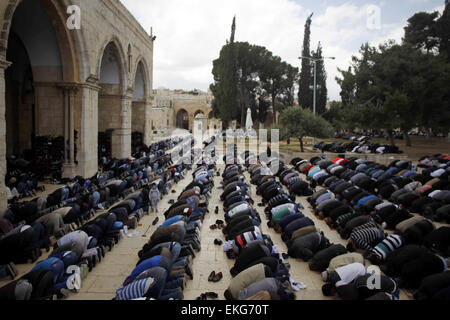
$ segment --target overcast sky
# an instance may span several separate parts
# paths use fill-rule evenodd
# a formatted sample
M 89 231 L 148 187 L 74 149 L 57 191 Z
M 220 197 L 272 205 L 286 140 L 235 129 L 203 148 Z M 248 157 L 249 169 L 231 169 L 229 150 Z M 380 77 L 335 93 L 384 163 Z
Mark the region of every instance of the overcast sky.
M 312 23 L 311 48 L 315 49 L 319 40 L 322 44 L 325 56 L 333 56 L 337 58 L 326 62 L 328 77 L 329 100 L 340 100 L 340 89 L 335 80 L 338 74 L 337 68 L 348 68 L 352 55 L 356 55 L 363 42 L 378 44 L 390 39 L 401 41 L 408 18 L 418 11 L 443 11 L 445 0 L 390 0 L 386 1 L 350 0 L 179 0 L 120 0 L 124 4 L 149 33 L 151 26 L 156 37 L 154 57 L 154 88 L 165 87 L 165 88 L 191 90 L 195 88 L 206 91 L 213 81 L 212 72 L 212 61 L 218 57 L 221 48 L 230 36 L 232 18 L 236 14 L 237 23 L 236 40 L 263 46 L 292 65 L 300 68 L 301 62 L 298 58 L 301 54 L 305 22 L 308 15 L 314 12 Z M 377 24 L 377 15 L 374 7 L 379 8 L 381 25 Z

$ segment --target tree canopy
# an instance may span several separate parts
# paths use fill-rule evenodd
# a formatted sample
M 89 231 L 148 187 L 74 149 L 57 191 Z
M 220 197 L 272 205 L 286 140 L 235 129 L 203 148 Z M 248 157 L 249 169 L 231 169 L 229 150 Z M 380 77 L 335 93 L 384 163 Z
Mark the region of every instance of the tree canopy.
M 313 114 L 313 112 L 307 109 L 303 109 L 298 107 L 288 107 L 281 113 L 280 120 L 280 124 L 283 129 L 282 136 L 284 138 L 296 138 L 300 140 L 301 152 L 304 152 L 303 139 L 306 137 L 328 138 L 332 136 L 334 132 L 332 125 L 322 117 Z
M 405 28 L 405 35 L 403 39 L 404 43 L 411 45 L 415 48 L 427 51 L 428 53 L 435 52 L 446 56 L 448 62 L 450 62 L 450 5 L 447 4 L 442 15 L 437 12 L 419 12 L 414 15 L 408 20 L 408 24 Z
M 271 105 L 280 110 L 287 105 L 293 105 L 294 96 L 294 86 L 297 78 L 298 70 L 274 55 L 264 47 L 250 44 L 246 42 L 226 43 L 221 51 L 220 57 L 213 62 L 214 83 L 210 87 L 215 97 L 213 107 L 215 112 L 221 120 L 227 123 L 231 120 L 238 120 L 244 126 L 248 107 L 252 109 L 252 119 L 257 119 L 263 124 L 266 120 L 267 112 Z M 229 62 L 235 60 L 234 64 Z
M 299 85 L 298 100 L 300 105 L 304 108 L 313 109 L 313 99 L 312 92 L 310 87 L 313 83 L 312 69 L 311 65 L 311 61 L 307 59 L 302 59 L 302 64 L 301 71 L 299 79 Z M 310 43 L 312 18 L 313 14 L 311 14 L 307 19 L 305 26 L 302 53 L 302 57 L 306 58 L 311 57 Z
M 406 134 L 411 128 L 422 127 L 440 130 L 447 126 L 450 119 L 450 107 L 449 102 L 450 92 L 448 84 L 450 80 L 450 65 L 446 63 L 445 56 L 429 54 L 407 43 L 400 45 L 390 41 L 375 48 L 365 44 L 360 51 L 361 57 L 353 57 L 353 63 L 349 70 L 340 70 L 342 77 L 337 79 L 341 87 L 341 94 L 344 107 L 352 108 L 355 116 L 355 120 L 360 128 L 375 129 L 384 129 L 389 133 L 396 128 L 401 128 L 405 135 L 409 146 L 410 142 Z

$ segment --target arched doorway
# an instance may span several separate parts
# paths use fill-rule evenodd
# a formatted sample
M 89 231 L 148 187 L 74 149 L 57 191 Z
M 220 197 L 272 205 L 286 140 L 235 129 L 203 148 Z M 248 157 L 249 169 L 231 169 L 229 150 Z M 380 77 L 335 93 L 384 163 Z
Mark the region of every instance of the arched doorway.
M 176 127 L 182 129 L 189 130 L 189 116 L 188 112 L 184 109 L 182 109 L 177 112 L 176 121 Z
M 100 66 L 100 75 L 99 84 L 101 88 L 98 101 L 98 155 L 99 159 L 104 157 L 109 158 L 121 158 L 121 151 L 124 146 L 124 142 L 119 138 L 122 132 L 124 117 L 122 105 L 122 96 L 124 93 L 125 68 L 123 62 L 123 56 L 121 52 L 120 45 L 115 41 L 111 41 L 104 48 Z
M 5 72 L 5 109 L 6 131 L 6 157 L 12 161 L 13 157 L 24 158 L 26 166 L 18 165 L 23 171 L 36 173 L 41 180 L 47 177 L 61 179 L 63 166 L 66 161 L 75 161 L 77 156 L 74 152 L 74 145 L 70 146 L 69 142 L 76 143 L 73 139 L 69 139 L 69 124 L 66 120 L 67 114 L 64 109 L 67 99 L 62 83 L 76 81 L 77 69 L 72 50 L 73 46 L 70 38 L 61 30 L 65 30 L 65 21 L 61 21 L 58 10 L 50 0 L 45 1 L 23 0 L 17 5 L 10 21 L 7 46 L 5 56 L 12 64 Z M 18 164 L 8 160 L 7 169 L 7 179 Z M 72 124 L 72 138 L 78 137 Z
M 139 152 L 140 148 L 147 142 L 149 133 L 150 127 L 148 123 L 149 121 L 149 114 L 150 110 L 147 96 L 147 83 L 148 83 L 146 70 L 144 64 L 141 59 L 138 64 L 135 74 L 133 91 L 132 114 L 132 154 Z
M 194 114 L 194 120 L 197 116 L 198 115 L 204 115 L 204 112 L 201 110 L 197 110 Z

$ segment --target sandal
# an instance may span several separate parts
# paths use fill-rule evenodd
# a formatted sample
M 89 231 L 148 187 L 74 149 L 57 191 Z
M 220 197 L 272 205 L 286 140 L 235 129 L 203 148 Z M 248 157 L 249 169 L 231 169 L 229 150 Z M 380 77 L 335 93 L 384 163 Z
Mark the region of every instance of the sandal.
M 217 283 L 218 282 L 222 280 L 223 276 L 222 272 L 221 272 L 217 274 L 216 274 L 213 279 L 213 282 Z
M 209 283 L 210 282 L 213 282 L 216 276 L 215 271 L 212 271 L 208 278 Z

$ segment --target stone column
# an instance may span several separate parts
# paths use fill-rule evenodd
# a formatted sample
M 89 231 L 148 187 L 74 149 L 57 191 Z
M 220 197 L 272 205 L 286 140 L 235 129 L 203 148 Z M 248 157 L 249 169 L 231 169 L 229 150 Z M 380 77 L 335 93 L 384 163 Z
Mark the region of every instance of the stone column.
M 62 88 L 64 97 L 64 138 L 65 148 L 64 153 L 65 161 L 63 167 L 63 178 L 69 178 L 77 175 L 77 170 L 75 162 L 74 149 L 75 140 L 74 142 L 75 121 L 74 118 L 75 100 L 75 96 L 78 90 L 78 86 L 75 84 L 63 84 L 59 86 Z
M 80 110 L 78 112 L 80 115 L 79 146 L 78 154 L 77 158 L 78 162 L 78 175 L 85 177 L 92 177 L 98 170 L 98 99 L 101 88 L 98 83 L 98 78 L 92 74 L 81 87 L 81 102 L 79 106 Z
M 131 157 L 131 129 L 132 125 L 131 120 L 131 107 L 133 96 L 133 92 L 129 89 L 125 95 L 121 99 L 121 127 L 117 129 L 113 132 L 112 141 L 112 149 L 113 157 L 120 158 L 118 159 Z
M 151 115 L 151 111 L 153 103 L 153 97 L 152 97 L 146 101 L 145 106 L 145 117 L 144 136 L 144 142 L 147 146 L 151 144 L 152 137 L 152 133 L 151 120 L 152 122 Z
M 6 167 L 6 115 L 5 86 L 5 80 L 4 73 L 6 69 L 10 66 L 10 63 L 0 58 L 0 215 L 2 215 L 7 208 L 7 199 L 5 183 Z

